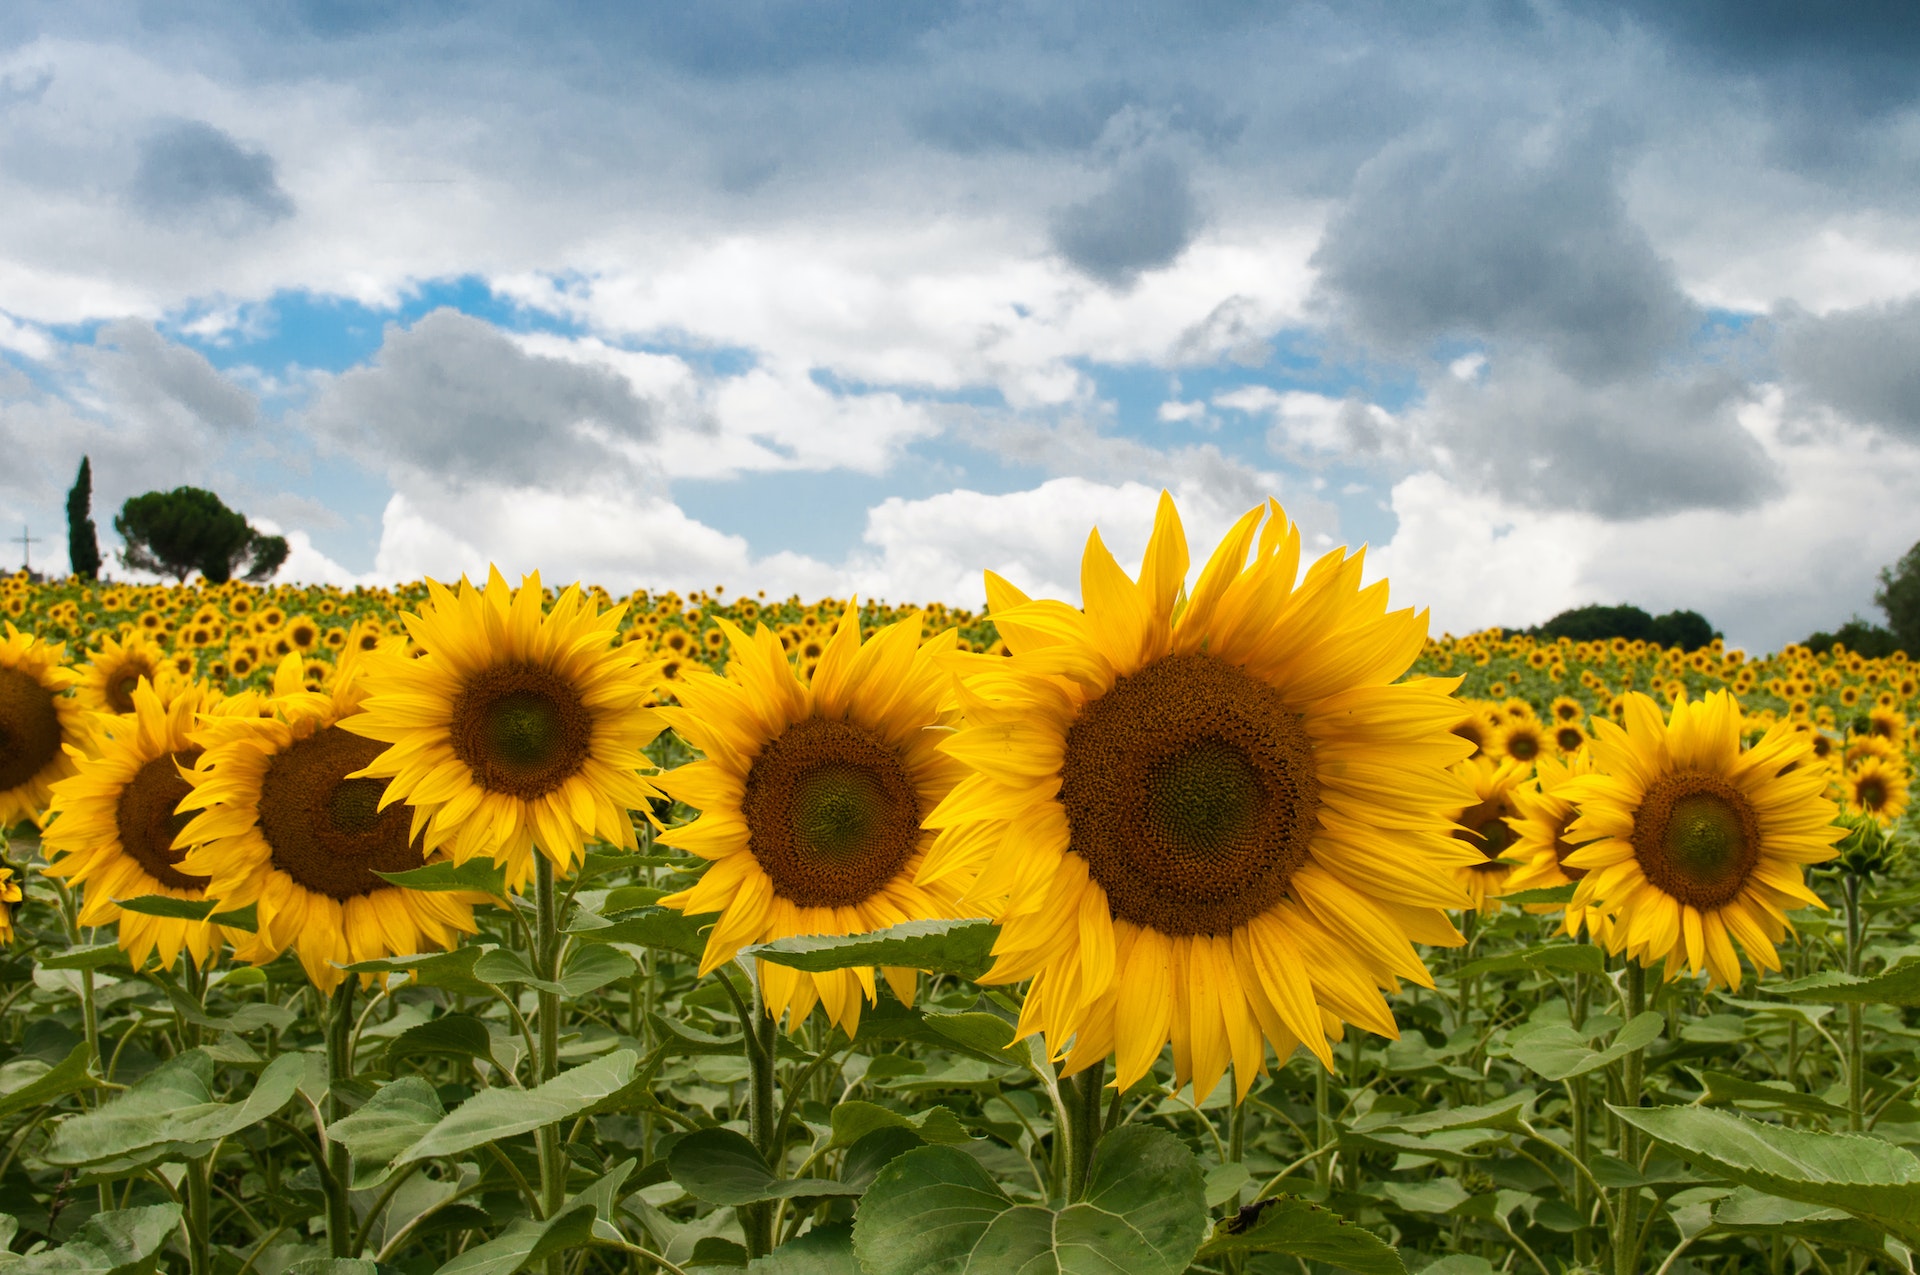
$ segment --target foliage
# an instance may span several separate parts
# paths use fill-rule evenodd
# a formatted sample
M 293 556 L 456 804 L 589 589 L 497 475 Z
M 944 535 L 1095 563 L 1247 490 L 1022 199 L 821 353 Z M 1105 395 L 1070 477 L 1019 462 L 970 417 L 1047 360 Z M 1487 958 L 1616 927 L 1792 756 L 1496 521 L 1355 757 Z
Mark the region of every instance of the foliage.
M 1893 565 L 1881 570 L 1874 601 L 1888 617 L 1888 629 L 1901 648 L 1911 652 L 1920 652 L 1920 543 L 1916 543 Z
M 68 493 L 66 505 L 70 570 L 74 576 L 89 579 L 97 578 L 101 564 L 94 522 L 90 512 L 92 489 L 90 458 L 83 456 L 74 484 Z
M 197 569 L 209 584 L 225 583 L 238 571 L 247 580 L 260 581 L 270 578 L 285 561 L 289 547 L 283 537 L 259 533 L 238 513 L 228 508 L 214 493 L 194 487 L 179 487 L 167 492 L 150 492 L 127 499 L 113 525 L 126 543 L 120 556 L 123 565 L 183 580 Z
M 1655 617 L 1637 606 L 1596 604 L 1564 611 L 1528 632 L 1529 636 L 1550 641 L 1564 637 L 1576 641 L 1592 641 L 1618 638 L 1691 651 L 1707 646 L 1719 635 L 1704 617 L 1692 610 L 1677 610 Z

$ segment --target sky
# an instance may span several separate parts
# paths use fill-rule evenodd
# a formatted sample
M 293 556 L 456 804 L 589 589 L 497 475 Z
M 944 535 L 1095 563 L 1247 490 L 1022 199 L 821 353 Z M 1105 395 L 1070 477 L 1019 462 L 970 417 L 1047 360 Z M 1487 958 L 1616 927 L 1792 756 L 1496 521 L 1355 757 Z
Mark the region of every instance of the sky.
M 1904 2 L 1327 3 L 711 0 L 699 5 L 334 0 L 9 3 L 0 7 L 0 533 L 0 566 L 65 567 L 64 496 L 86 454 L 106 550 L 120 501 L 154 487 L 205 486 L 294 545 L 282 578 L 346 584 L 539 569 L 548 582 L 981 604 L 985 568 L 1035 592 L 1073 599 L 1088 529 L 1137 563 L 1161 488 L 1176 496 L 1198 559 L 1243 510 L 1276 497 L 1316 549 L 1363 545 L 1396 604 L 1430 608 L 1434 632 L 1525 625 L 1589 602 L 1700 610 L 1737 646 L 1767 651 L 1872 608 L 1876 574 L 1920 538 L 1920 16 Z

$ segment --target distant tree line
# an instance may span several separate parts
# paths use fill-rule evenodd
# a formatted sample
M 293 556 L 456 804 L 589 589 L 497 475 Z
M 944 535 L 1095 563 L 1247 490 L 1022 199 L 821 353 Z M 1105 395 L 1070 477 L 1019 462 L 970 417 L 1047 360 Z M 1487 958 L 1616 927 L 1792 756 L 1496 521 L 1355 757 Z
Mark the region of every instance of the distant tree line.
M 262 533 L 210 491 L 184 485 L 166 492 L 152 491 L 127 499 L 114 519 L 114 528 L 126 545 L 117 556 L 125 567 L 173 577 L 179 583 L 197 571 L 209 583 L 223 583 L 237 576 L 255 582 L 268 580 L 284 564 L 290 549 L 284 537 Z M 102 563 L 91 508 L 92 487 L 90 458 L 84 457 L 67 499 L 69 557 L 72 574 L 96 580 Z
M 1543 641 L 1556 641 L 1563 636 L 1577 642 L 1622 638 L 1629 641 L 1641 640 L 1663 647 L 1678 646 L 1689 652 L 1706 646 L 1722 636 L 1703 615 L 1691 610 L 1676 610 L 1656 617 L 1635 605 L 1589 605 L 1561 612 L 1542 624 L 1526 630 L 1527 634 Z

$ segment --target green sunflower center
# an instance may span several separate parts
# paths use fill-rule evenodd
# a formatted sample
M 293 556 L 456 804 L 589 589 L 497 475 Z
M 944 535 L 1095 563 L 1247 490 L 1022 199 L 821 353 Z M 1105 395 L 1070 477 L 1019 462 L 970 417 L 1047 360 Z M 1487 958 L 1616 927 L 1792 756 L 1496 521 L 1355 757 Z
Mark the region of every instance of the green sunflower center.
M 1650 883 L 1674 898 L 1702 910 L 1717 908 L 1735 899 L 1746 886 L 1759 859 L 1761 838 L 1758 815 L 1744 794 L 1721 777 L 1701 772 L 1680 772 L 1657 780 L 1646 792 L 1635 815 L 1634 847 L 1638 862 Z
M 423 845 L 410 839 L 410 809 L 403 802 L 378 810 L 386 780 L 345 777 L 371 763 L 386 746 L 330 725 L 272 757 L 262 781 L 259 805 L 259 828 L 270 849 L 272 864 L 309 892 L 344 901 L 391 885 L 376 873 L 402 872 L 423 866 Z
M 1480 871 L 1507 871 L 1512 865 L 1499 860 L 1513 844 L 1516 836 L 1505 818 L 1515 813 L 1503 794 L 1483 801 L 1465 811 L 1456 820 L 1457 826 L 1454 836 L 1471 844 L 1483 854 L 1485 862 L 1474 867 Z
M 54 693 L 29 674 L 13 668 L 0 668 L 0 792 L 24 785 L 60 755 L 61 731 Z
M 105 698 L 115 713 L 127 714 L 135 711 L 133 696 L 143 676 L 150 678 L 154 675 L 152 668 L 129 662 L 108 679 Z
M 748 772 L 741 810 L 749 827 L 749 848 L 782 897 L 802 906 L 850 906 L 865 900 L 899 874 L 919 844 L 921 816 L 916 791 L 896 749 L 863 728 L 844 722 L 811 717 L 793 725 L 767 744 Z
M 592 719 L 575 687 L 557 673 L 529 664 L 490 666 L 469 678 L 456 701 L 451 722 L 451 745 L 456 756 L 469 767 L 477 782 L 487 790 L 529 800 L 552 792 L 581 769 L 591 752 Z
M 1085 704 L 1067 734 L 1060 795 L 1069 827 L 1069 848 L 1086 860 L 1090 876 L 1103 887 L 1113 916 L 1172 935 L 1227 934 L 1280 901 L 1318 826 L 1319 790 L 1313 748 L 1299 715 L 1289 711 L 1278 691 L 1236 666 L 1208 655 L 1167 656 L 1116 682 L 1107 693 Z
M 190 767 L 201 752 L 197 750 L 163 755 L 144 764 L 122 790 L 116 808 L 116 829 L 124 852 L 161 885 L 171 889 L 204 890 L 209 878 L 180 872 L 177 867 L 186 851 L 174 849 L 174 840 L 196 812 L 178 812 L 179 801 L 191 791 L 191 785 L 179 775 L 177 765 Z

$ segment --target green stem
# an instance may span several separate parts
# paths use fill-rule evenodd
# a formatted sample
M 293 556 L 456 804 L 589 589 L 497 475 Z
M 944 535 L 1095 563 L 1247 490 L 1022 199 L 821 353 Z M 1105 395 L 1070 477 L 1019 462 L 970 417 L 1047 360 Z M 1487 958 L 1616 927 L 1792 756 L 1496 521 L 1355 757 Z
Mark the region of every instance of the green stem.
M 1638 1186 L 1622 1187 L 1615 1209 L 1614 1263 L 1616 1275 L 1635 1275 L 1638 1259 L 1638 1233 L 1635 1216 L 1639 1192 Z M 1634 1050 L 1624 1057 L 1622 1072 L 1622 1106 L 1630 1108 L 1640 1106 L 1644 1076 L 1644 1050 Z M 1626 1017 L 1629 1022 L 1645 1011 L 1645 969 L 1637 959 L 1629 959 L 1625 968 Z M 1640 1136 L 1637 1130 L 1623 1121 L 1621 1135 L 1622 1159 L 1637 1172 L 1640 1165 Z
M 1067 1200 L 1076 1203 L 1085 1193 L 1095 1148 L 1101 1135 L 1106 1065 L 1104 1059 L 1070 1079 L 1064 1104 L 1067 1121 Z
M 536 977 L 550 985 L 558 982 L 560 949 L 558 905 L 554 864 L 538 847 L 534 851 L 535 881 L 535 910 L 531 962 Z M 555 1218 L 566 1199 L 567 1165 L 558 1125 L 546 1125 L 536 1132 L 542 1213 L 545 1218 Z M 535 1080 L 543 1084 L 559 1075 L 560 996 L 557 991 L 544 988 L 536 990 L 537 1056 L 533 1061 Z M 547 1275 L 565 1275 L 565 1256 L 559 1253 L 547 1259 Z
M 1330 1148 L 1334 1140 L 1333 1123 L 1330 1107 L 1330 1089 L 1329 1074 L 1325 1066 L 1314 1066 L 1316 1130 L 1316 1143 L 1323 1148 Z M 1330 1189 L 1332 1165 L 1330 1160 L 1325 1158 L 1315 1161 L 1316 1188 L 1323 1193 Z
M 1864 1006 L 1856 1001 L 1846 1005 L 1847 1022 L 1848 1129 L 1859 1133 L 1863 1127 L 1865 1085 L 1863 1031 Z M 1851 872 L 1844 875 L 1847 974 L 1857 976 L 1861 973 L 1862 919 L 1860 903 L 1861 877 Z
M 784 1157 L 781 1148 L 775 1145 L 779 1130 L 779 1113 L 775 1089 L 777 1025 L 763 999 L 758 970 L 754 973 L 747 1022 L 743 1024 L 750 1078 L 749 1137 L 778 1178 L 782 1172 Z M 763 1203 L 739 1207 L 749 1258 L 763 1256 L 772 1251 L 775 1210 L 770 1203 Z
M 189 1267 L 191 1275 L 211 1275 L 210 1213 L 211 1209 L 211 1154 L 191 1159 L 188 1163 L 186 1176 L 187 1200 L 186 1226 L 189 1243 Z
M 346 975 L 332 993 L 326 1021 L 325 1047 L 329 1086 L 324 1106 L 326 1119 L 319 1133 L 326 1160 L 326 1223 L 331 1257 L 353 1258 L 353 1220 L 350 1202 L 351 1170 L 347 1146 L 329 1136 L 326 1128 L 347 1114 L 342 1089 L 352 1074 L 351 1041 L 355 976 Z
M 1582 1167 L 1590 1161 L 1590 1091 L 1588 1078 L 1584 1074 L 1567 1081 L 1569 1099 L 1574 1162 Z M 1583 1175 L 1576 1173 L 1573 1182 L 1573 1208 L 1582 1221 L 1582 1227 L 1574 1234 L 1575 1260 L 1582 1266 L 1590 1265 L 1592 1258 L 1592 1238 L 1586 1228 L 1586 1220 L 1592 1218 L 1594 1202 Z M 1585 1024 L 1589 989 L 1587 976 L 1576 972 L 1573 976 L 1573 999 L 1571 1018 L 1577 1030 Z M 1580 942 L 1590 942 L 1590 938 L 1583 932 Z

